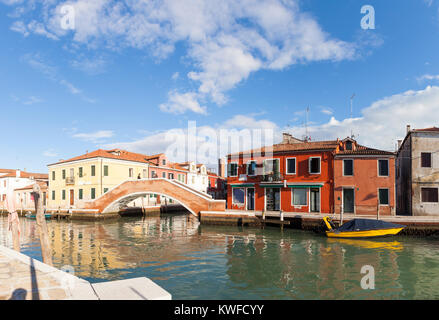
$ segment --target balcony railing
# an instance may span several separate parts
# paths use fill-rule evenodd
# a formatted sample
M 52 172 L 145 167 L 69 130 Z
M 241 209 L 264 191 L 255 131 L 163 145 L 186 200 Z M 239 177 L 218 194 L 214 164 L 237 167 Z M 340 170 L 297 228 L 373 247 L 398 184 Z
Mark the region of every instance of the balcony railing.
M 66 185 L 73 185 L 75 182 L 75 178 L 73 177 L 68 177 L 64 180 L 66 181 Z
M 273 172 L 275 173 L 271 173 L 263 175 L 261 181 L 266 182 L 278 182 L 283 181 L 283 175 L 278 172 Z

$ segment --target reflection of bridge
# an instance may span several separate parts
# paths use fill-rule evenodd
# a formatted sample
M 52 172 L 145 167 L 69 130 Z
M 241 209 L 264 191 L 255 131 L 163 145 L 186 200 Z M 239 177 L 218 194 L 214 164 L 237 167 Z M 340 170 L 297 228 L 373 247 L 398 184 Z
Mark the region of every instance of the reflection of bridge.
M 169 198 L 178 202 L 197 217 L 200 211 L 225 211 L 225 200 L 215 200 L 209 195 L 198 191 L 184 184 L 174 180 L 160 178 L 158 179 L 152 179 L 130 180 L 123 182 L 100 197 L 96 200 L 84 202 L 83 209 L 96 209 L 103 213 L 110 213 L 117 212 L 127 204 L 137 198 L 151 194 L 155 194 Z

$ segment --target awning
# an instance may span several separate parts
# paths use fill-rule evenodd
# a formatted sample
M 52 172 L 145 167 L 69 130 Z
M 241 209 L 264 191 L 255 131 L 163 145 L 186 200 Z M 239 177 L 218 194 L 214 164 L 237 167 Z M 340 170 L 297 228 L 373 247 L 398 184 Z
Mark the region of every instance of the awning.
M 291 184 L 287 185 L 287 187 L 292 188 L 320 188 L 324 186 L 320 184 L 316 185 L 311 184 L 307 185 L 303 184 Z
M 260 184 L 259 186 L 263 188 L 283 188 L 284 186 L 284 184 Z
M 254 187 L 254 184 L 252 183 L 249 183 L 245 184 L 232 184 L 231 187 L 234 188 L 249 187 Z

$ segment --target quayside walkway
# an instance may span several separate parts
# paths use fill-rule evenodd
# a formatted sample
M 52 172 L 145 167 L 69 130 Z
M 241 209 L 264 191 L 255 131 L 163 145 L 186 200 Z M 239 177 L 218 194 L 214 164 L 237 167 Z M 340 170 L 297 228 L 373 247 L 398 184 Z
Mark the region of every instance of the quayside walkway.
M 0 245 L 0 300 L 170 300 L 171 296 L 169 293 L 146 277 L 91 284 L 87 281 L 43 263 L 6 247 Z

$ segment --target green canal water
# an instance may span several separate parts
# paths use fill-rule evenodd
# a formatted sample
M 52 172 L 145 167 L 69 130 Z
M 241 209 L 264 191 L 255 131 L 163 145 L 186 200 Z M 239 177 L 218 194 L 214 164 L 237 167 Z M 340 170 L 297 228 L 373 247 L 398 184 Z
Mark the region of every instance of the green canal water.
M 407 237 L 395 237 L 382 240 L 336 240 L 311 232 L 287 229 L 271 228 L 265 229 L 199 225 L 197 221 L 184 215 L 165 215 L 161 217 L 135 218 L 125 218 L 117 221 L 91 222 L 48 221 L 55 266 L 59 268 L 68 265 L 73 267 L 76 275 L 92 282 L 97 282 L 145 276 L 151 279 L 170 292 L 174 299 L 439 299 L 439 238 L 422 239 Z M 41 261 L 41 255 L 35 220 L 21 218 L 21 231 L 22 252 Z M 361 268 L 365 265 L 373 266 L 375 271 L 375 290 L 365 290 L 361 288 Z M 0 217 L 0 244 L 11 247 L 10 235 L 6 228 L 7 217 Z

